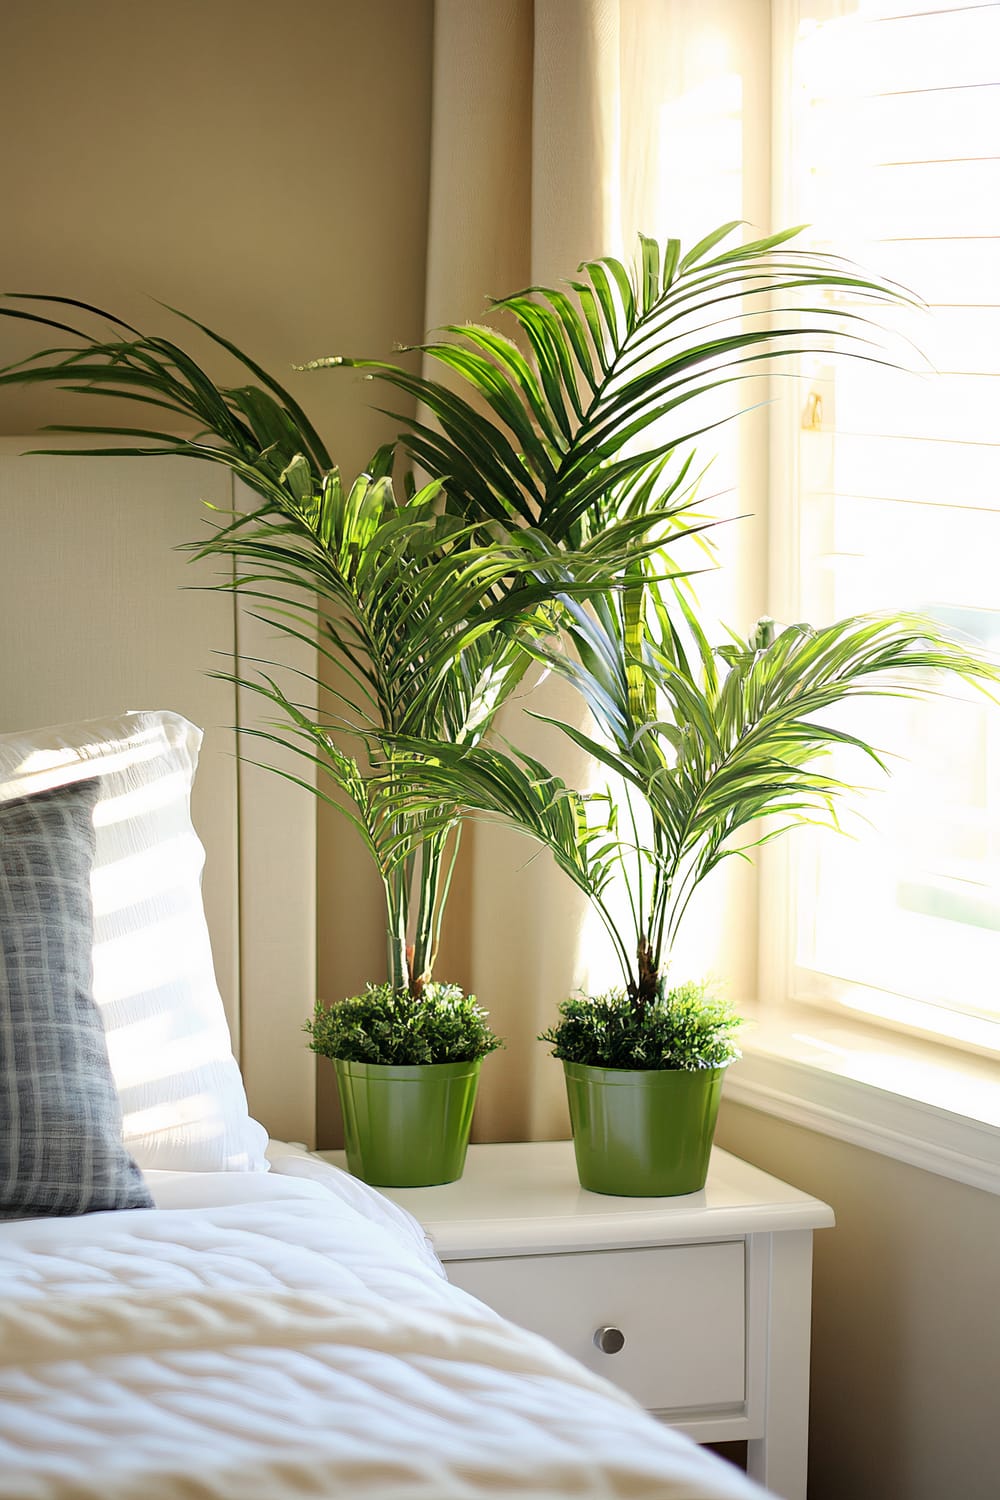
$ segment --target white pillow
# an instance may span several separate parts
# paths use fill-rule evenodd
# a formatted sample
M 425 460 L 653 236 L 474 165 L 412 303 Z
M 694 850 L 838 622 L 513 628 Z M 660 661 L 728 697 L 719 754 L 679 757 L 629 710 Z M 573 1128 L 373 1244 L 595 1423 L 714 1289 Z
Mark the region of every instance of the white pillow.
M 201 892 L 204 851 L 190 820 L 190 796 L 202 732 L 176 713 L 142 712 L 0 737 L 0 802 L 93 776 L 101 779 L 101 792 L 95 809 L 96 855 L 92 879 L 94 910 L 94 995 L 104 1021 L 111 1064 L 122 1105 L 125 1145 L 141 1168 L 180 1171 L 267 1171 L 265 1130 L 251 1117 L 216 981 Z

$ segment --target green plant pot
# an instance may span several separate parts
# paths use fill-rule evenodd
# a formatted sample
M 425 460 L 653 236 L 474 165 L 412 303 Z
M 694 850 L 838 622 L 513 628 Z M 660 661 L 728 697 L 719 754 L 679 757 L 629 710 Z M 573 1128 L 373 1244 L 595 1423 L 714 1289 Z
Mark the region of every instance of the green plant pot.
M 348 1165 L 352 1174 L 375 1186 L 426 1186 L 458 1180 L 463 1171 L 482 1060 L 410 1066 L 367 1064 L 334 1059 L 343 1116 Z
M 599 1068 L 563 1061 L 578 1174 L 581 1185 L 590 1191 L 619 1196 L 675 1196 L 699 1191 L 705 1185 L 725 1069 L 635 1071 Z

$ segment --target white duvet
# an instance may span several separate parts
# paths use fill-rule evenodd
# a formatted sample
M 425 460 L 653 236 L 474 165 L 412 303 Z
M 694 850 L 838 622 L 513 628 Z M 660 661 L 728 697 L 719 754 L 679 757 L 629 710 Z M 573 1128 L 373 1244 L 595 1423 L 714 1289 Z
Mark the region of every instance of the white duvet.
M 543 1341 L 511 1326 L 447 1281 L 414 1220 L 342 1172 L 291 1150 L 274 1152 L 271 1174 L 147 1174 L 157 1209 L 0 1223 L 0 1496 L 8 1500 L 298 1500 L 306 1497 L 356 1497 L 360 1500 L 495 1500 L 499 1497 L 656 1497 L 660 1500 L 734 1500 L 762 1494 L 734 1471 L 646 1416 L 627 1398 Z

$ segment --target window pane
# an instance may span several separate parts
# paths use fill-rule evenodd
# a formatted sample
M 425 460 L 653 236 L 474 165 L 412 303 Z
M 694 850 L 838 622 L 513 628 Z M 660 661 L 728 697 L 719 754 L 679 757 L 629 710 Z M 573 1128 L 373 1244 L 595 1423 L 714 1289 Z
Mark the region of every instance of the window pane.
M 872 362 L 806 360 L 802 426 L 796 438 L 800 613 L 819 622 L 871 609 L 924 611 L 1000 655 L 1000 110 L 1000 6 L 891 5 L 885 0 L 861 0 L 853 13 L 801 24 L 793 49 L 792 128 L 788 154 L 794 217 L 813 221 L 816 246 L 841 250 L 919 293 L 929 310 L 892 317 L 893 333 L 913 340 L 925 356 L 917 374 L 887 370 Z M 795 983 L 803 996 L 865 995 L 901 996 L 971 1017 L 1000 1019 L 1000 712 L 974 691 L 949 685 L 947 699 L 884 702 L 858 709 L 844 725 L 894 752 L 888 783 L 869 765 L 845 762 L 844 778 L 872 785 L 849 839 L 803 834 L 796 855 Z

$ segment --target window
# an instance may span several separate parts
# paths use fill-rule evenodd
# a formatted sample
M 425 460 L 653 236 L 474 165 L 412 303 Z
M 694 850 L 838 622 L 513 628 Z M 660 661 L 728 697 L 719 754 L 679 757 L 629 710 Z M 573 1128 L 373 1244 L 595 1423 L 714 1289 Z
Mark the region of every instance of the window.
M 773 491 L 774 613 L 817 621 L 884 607 L 924 611 L 1000 653 L 1000 4 L 952 4 L 942 0 L 775 0 L 776 223 L 809 222 L 812 247 L 839 251 L 918 292 L 930 309 L 893 320 L 893 356 L 912 338 L 927 357 L 920 374 L 894 372 L 874 363 L 805 357 L 801 392 L 776 417 L 772 473 L 789 481 Z M 905 748 L 888 783 L 855 761 L 844 774 L 872 785 L 853 839 L 797 834 L 769 857 L 763 903 L 765 926 L 777 909 L 790 914 L 773 939 L 765 985 L 791 998 L 840 1006 L 979 1049 L 1000 1050 L 1000 712 L 972 690 L 949 688 L 945 703 L 882 702 L 864 707 L 860 730 L 876 744 Z

